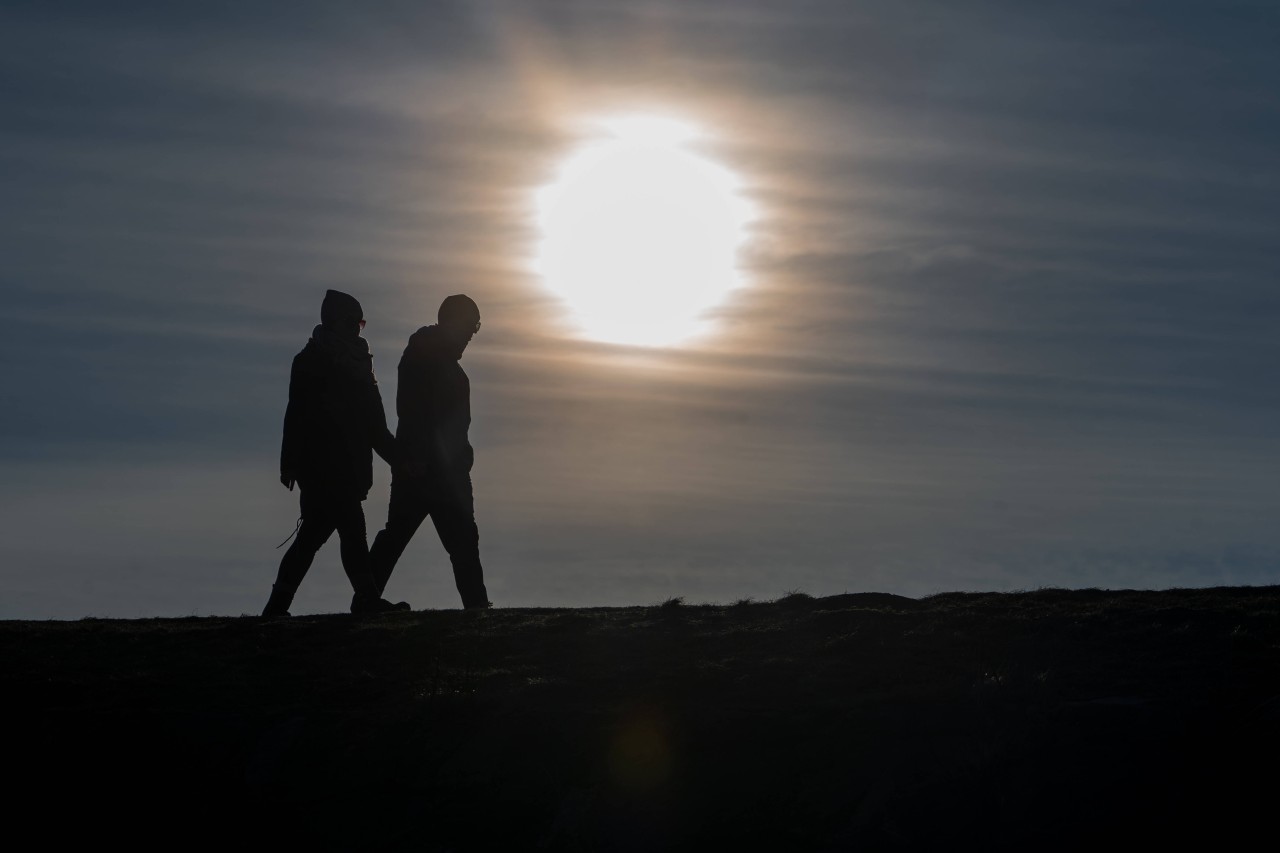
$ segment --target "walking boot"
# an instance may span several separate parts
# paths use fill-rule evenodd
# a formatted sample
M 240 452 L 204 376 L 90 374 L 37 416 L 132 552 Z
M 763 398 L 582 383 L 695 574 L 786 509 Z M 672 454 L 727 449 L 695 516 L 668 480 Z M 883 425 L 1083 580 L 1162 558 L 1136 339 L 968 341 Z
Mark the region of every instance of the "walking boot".
M 272 591 L 268 601 L 262 613 L 262 617 L 275 618 L 284 618 L 292 616 L 288 610 L 297 588 L 289 588 L 277 583 L 272 586 Z
M 406 612 L 411 610 L 410 604 L 405 601 L 393 603 L 374 594 L 356 594 L 351 603 L 350 612 L 354 614 L 369 614 L 395 612 Z

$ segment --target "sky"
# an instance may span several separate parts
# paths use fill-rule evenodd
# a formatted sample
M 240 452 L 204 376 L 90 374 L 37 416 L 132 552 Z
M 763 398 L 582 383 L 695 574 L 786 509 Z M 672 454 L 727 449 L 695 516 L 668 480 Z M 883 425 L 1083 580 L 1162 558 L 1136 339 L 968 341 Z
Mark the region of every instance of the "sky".
M 277 478 L 290 361 L 307 341 L 328 287 L 358 296 L 388 417 L 395 424 L 396 364 L 407 340 L 451 293 L 469 293 L 481 307 L 483 326 L 461 361 L 471 379 L 477 516 L 489 593 L 497 606 L 608 606 L 880 591 L 917 597 L 944 591 L 1261 585 L 1280 582 L 1280 401 L 1275 380 L 1280 312 L 1280 10 L 1271 2 L 856 2 L 534 0 L 530 2 L 6 3 L 0 10 L 0 289 L 8 322 L 0 343 L 0 619 L 238 615 L 260 613 L 299 507 Z M 707 316 L 712 332 L 672 346 L 629 346 L 585 338 L 566 303 L 538 272 L 538 196 L 609 115 L 665 116 L 700 130 L 689 150 L 733 174 L 753 213 L 734 258 L 740 283 Z M 407 549 L 386 592 L 421 609 L 460 607 L 445 553 L 428 525 Z M 345 611 L 351 596 L 334 540 L 321 550 L 292 607 L 295 614 Z M 371 538 L 384 523 L 390 472 L 380 460 L 366 508 Z

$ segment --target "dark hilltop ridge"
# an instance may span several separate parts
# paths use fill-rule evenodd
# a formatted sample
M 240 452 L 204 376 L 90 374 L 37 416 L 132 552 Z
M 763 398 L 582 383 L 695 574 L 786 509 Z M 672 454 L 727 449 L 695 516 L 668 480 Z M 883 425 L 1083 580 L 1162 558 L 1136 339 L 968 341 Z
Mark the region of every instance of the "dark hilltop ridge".
M 426 611 L 389 615 L 0 622 L 4 688 L 10 723 L 7 810 L 10 832 L 26 826 L 60 845 L 121 843 L 144 849 L 231 844 L 298 849 L 728 851 L 1080 849 L 1105 844 L 1233 849 L 1272 835 L 1280 754 L 1280 587 L 1141 591 L 1065 590 L 941 594 L 917 600 L 870 592 L 817 599 L 794 593 L 774 602 L 613 608 Z

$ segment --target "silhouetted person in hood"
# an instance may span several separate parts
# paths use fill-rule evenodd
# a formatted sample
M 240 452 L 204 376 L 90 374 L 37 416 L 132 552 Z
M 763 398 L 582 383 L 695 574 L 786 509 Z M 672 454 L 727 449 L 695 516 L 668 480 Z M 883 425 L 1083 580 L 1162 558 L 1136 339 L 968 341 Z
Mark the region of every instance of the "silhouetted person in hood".
M 283 557 L 264 616 L 288 616 L 288 609 L 319 548 L 338 531 L 342 564 L 355 592 L 350 608 L 354 614 L 409 609 L 407 602 L 394 605 L 382 599 L 370 570 L 365 517 L 362 506 L 372 484 L 372 450 L 389 463 L 394 462 L 395 440 L 389 432 L 367 342 L 359 335 L 365 324 L 361 303 L 348 294 L 328 289 L 321 308 L 321 321 L 303 350 L 293 359 L 281 454 L 281 482 L 292 491 L 295 481 L 300 490 L 301 524 L 295 540 Z
M 478 537 L 470 475 L 474 453 L 467 436 L 470 423 L 470 383 L 459 362 L 465 348 L 480 327 L 480 312 L 475 302 L 465 295 L 447 296 L 439 308 L 437 325 L 424 326 L 411 336 L 398 367 L 397 411 L 399 420 L 396 437 L 399 456 L 393 475 L 387 524 L 374 540 L 369 557 L 378 592 L 382 593 L 401 554 L 424 519 L 430 516 L 452 563 L 456 585 L 466 610 L 490 608 L 478 551 Z

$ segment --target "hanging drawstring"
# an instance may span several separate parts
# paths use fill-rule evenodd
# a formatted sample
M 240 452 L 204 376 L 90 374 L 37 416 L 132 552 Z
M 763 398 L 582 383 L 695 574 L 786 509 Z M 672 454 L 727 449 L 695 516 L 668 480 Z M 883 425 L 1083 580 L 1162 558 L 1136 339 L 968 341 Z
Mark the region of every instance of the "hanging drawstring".
M 288 537 L 275 548 L 278 549 L 282 547 L 290 541 L 298 532 L 303 521 L 302 517 L 299 517 L 294 529 Z

